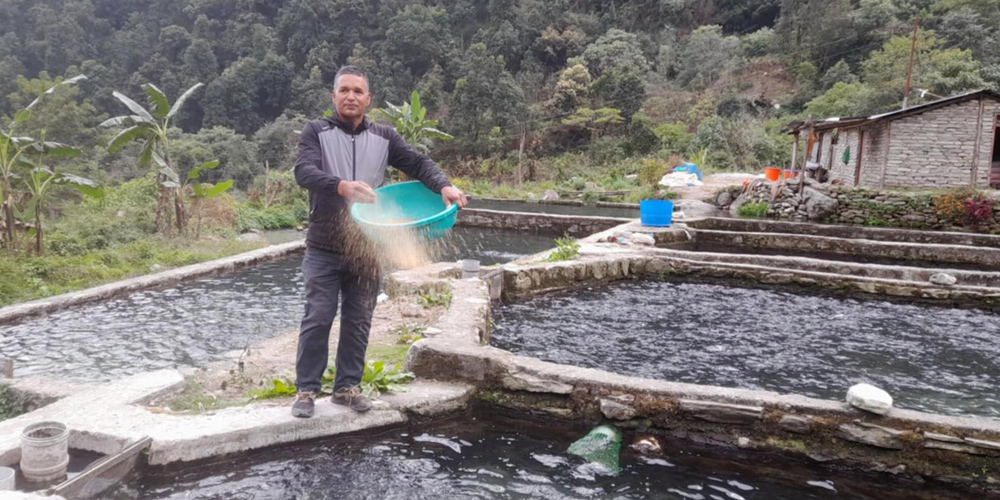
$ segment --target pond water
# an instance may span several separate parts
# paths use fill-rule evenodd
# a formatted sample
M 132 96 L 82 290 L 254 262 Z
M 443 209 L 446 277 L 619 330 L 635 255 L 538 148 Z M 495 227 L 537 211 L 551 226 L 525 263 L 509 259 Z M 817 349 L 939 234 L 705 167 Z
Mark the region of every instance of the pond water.
M 487 200 L 471 199 L 468 208 L 477 209 L 537 213 L 560 215 L 595 216 L 627 218 L 639 218 L 639 208 L 603 207 L 592 205 L 568 205 L 532 202 Z
M 480 415 L 467 415 L 371 436 L 358 436 L 278 449 L 179 470 L 146 470 L 140 478 L 124 484 L 107 496 L 110 500 L 200 500 L 371 499 L 376 500 L 455 499 L 536 499 L 557 500 L 582 499 L 773 500 L 924 500 L 967 499 L 962 494 L 929 486 L 833 473 L 809 464 L 794 463 L 768 455 L 699 447 L 688 442 L 661 440 L 665 454 L 646 458 L 623 446 L 620 475 L 613 476 L 564 452 L 569 444 L 588 430 L 562 422 L 533 422 L 492 414 L 486 420 Z M 634 437 L 626 435 L 626 444 Z
M 638 281 L 541 296 L 495 309 L 492 345 L 518 353 L 559 363 L 602 369 L 627 375 L 674 381 L 792 393 L 841 401 L 852 384 L 867 381 L 890 392 L 898 407 L 948 414 L 1000 417 L 1000 396 L 995 389 L 1000 372 L 1000 318 L 988 312 L 795 294 L 773 289 L 747 288 L 719 284 Z
M 223 354 L 298 327 L 302 312 L 301 254 L 227 274 L 205 277 L 168 288 L 140 291 L 121 298 L 83 305 L 14 324 L 0 325 L 0 356 L 14 359 L 16 376 L 49 374 L 72 379 L 106 380 L 144 371 L 185 366 L 206 366 Z M 440 245 L 439 260 L 453 261 L 462 258 L 479 258 L 484 265 L 512 260 L 553 247 L 552 238 L 528 234 L 457 227 Z

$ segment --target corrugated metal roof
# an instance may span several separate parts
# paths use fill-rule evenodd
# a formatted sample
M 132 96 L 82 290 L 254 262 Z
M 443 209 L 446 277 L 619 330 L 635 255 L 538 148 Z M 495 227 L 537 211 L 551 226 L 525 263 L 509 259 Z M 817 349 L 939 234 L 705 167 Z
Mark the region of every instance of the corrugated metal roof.
M 919 114 L 953 104 L 979 98 L 985 96 L 1000 101 L 1000 93 L 990 90 L 982 89 L 949 97 L 935 101 L 888 112 L 865 117 L 831 118 L 820 121 L 813 121 L 813 130 L 826 130 L 835 128 L 852 127 L 859 126 L 880 121 L 893 120 Z M 793 133 L 803 130 L 807 122 L 797 121 L 787 124 L 782 130 L 788 133 Z

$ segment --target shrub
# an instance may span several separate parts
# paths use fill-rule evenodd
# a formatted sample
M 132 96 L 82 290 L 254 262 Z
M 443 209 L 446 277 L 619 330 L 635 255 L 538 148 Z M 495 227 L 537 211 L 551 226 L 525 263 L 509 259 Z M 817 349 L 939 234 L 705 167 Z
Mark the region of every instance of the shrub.
M 548 256 L 546 260 L 550 262 L 555 262 L 571 260 L 578 258 L 580 246 L 577 240 L 568 237 L 560 238 L 555 240 L 557 247 Z
M 976 227 L 990 220 L 993 214 L 993 202 L 986 194 L 973 188 L 957 188 L 949 191 L 933 200 L 935 212 L 941 217 L 947 219 L 956 224 L 966 224 Z
M 667 170 L 666 166 L 661 162 L 655 159 L 643 159 L 638 174 L 641 185 L 646 186 L 656 186 L 659 182 Z

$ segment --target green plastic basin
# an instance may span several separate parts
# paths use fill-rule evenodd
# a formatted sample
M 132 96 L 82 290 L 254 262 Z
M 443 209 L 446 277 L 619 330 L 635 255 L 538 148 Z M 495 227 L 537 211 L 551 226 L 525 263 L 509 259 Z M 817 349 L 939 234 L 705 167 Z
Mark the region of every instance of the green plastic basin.
M 455 203 L 447 208 L 440 195 L 427 188 L 419 181 L 409 181 L 385 186 L 375 190 L 378 201 L 373 204 L 354 203 L 351 208 L 351 216 L 371 239 L 384 238 L 391 235 L 394 230 L 410 230 L 417 235 L 426 239 L 436 239 L 445 235 L 456 223 L 458 207 Z

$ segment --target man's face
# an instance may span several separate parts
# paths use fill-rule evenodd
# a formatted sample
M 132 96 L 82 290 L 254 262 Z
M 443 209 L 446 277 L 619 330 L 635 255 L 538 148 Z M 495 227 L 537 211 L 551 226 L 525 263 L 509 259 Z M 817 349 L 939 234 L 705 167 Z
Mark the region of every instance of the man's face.
M 363 116 L 372 99 L 370 94 L 364 77 L 348 74 L 346 75 L 341 75 L 337 82 L 337 87 L 331 92 L 334 105 L 340 117 L 346 119 L 354 119 Z

